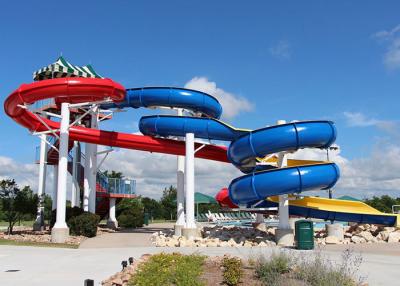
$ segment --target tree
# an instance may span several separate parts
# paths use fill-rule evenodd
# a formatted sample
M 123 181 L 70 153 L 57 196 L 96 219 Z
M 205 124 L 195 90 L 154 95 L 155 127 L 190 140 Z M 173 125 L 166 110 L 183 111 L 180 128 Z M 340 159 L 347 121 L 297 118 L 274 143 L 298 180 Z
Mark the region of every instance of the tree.
M 141 201 L 144 207 L 144 211 L 148 213 L 149 213 L 152 218 L 157 219 L 163 218 L 163 214 L 161 206 L 161 204 L 157 201 L 153 199 L 147 197 L 143 197 L 142 196 Z
M 49 195 L 45 194 L 44 193 L 43 199 L 44 215 L 44 219 L 48 221 L 49 225 L 52 215 L 52 199 Z
M 113 178 L 122 179 L 124 177 L 122 173 L 123 172 L 117 172 L 113 170 L 112 170 L 110 174 L 108 170 L 107 170 L 103 172 L 104 175 L 109 178 Z
M 395 205 L 400 205 L 400 198 L 393 198 L 387 195 L 382 195 L 384 196 L 378 197 L 375 196 L 371 199 L 365 199 L 364 202 L 369 205 L 379 210 L 380 211 L 387 213 L 391 213 L 392 211 L 392 206 Z
M 177 194 L 177 190 L 172 184 L 169 188 L 165 188 L 163 192 L 163 194 L 160 201 L 161 207 L 162 205 L 163 216 L 165 219 L 170 220 L 176 219 L 176 214 L 177 210 L 176 203 Z
M 121 227 L 140 227 L 144 224 L 144 219 L 143 204 L 139 198 L 125 198 L 117 205 L 116 210 L 117 219 Z
M 30 215 L 33 217 L 35 214 L 39 199 L 37 195 L 34 195 L 32 191 L 29 186 L 24 187 L 21 191 L 18 187 L 15 180 L 11 180 L 2 180 L 0 183 L 0 196 L 4 217 L 8 223 L 8 234 L 12 234 L 15 223 L 19 220 L 25 215 Z

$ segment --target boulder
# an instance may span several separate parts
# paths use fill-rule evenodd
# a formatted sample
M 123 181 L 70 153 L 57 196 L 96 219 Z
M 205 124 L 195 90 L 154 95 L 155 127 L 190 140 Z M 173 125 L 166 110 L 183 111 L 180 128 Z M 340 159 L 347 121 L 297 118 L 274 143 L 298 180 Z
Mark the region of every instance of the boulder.
M 389 233 L 388 240 L 389 243 L 393 243 L 398 242 L 400 241 L 400 231 L 397 231 Z
M 366 242 L 366 239 L 362 237 L 355 235 L 351 237 L 351 241 L 357 244 L 364 243 Z
M 368 231 L 363 231 L 358 234 L 356 235 L 359 236 L 365 239 L 367 242 L 372 241 L 373 237 L 374 238 L 372 234 Z
M 342 242 L 335 236 L 327 236 L 325 239 L 325 243 L 328 244 L 339 244 Z
M 390 232 L 384 230 L 380 232 L 379 232 L 377 236 L 377 239 L 383 241 L 388 241 L 389 235 Z

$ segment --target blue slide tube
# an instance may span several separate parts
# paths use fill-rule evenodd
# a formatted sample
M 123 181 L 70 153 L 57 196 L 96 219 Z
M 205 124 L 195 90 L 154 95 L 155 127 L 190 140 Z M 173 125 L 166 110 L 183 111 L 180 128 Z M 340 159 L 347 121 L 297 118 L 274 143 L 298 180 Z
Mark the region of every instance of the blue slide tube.
M 298 193 L 315 189 L 328 189 L 335 185 L 339 177 L 340 172 L 335 163 L 328 163 L 322 164 L 302 166 L 278 169 L 253 173 L 234 179 L 229 186 L 229 198 L 236 204 L 244 204 L 250 202 L 259 201 L 271 196 Z
M 226 141 L 231 142 L 228 151 L 228 158 L 233 164 L 244 172 L 250 174 L 234 179 L 231 183 L 229 189 L 230 197 L 234 203 L 239 204 L 253 203 L 275 195 L 295 193 L 317 189 L 326 189 L 332 187 L 337 181 L 339 177 L 339 169 L 334 163 L 320 164 L 278 169 L 265 170 L 265 166 L 256 165 L 256 158 L 283 151 L 293 151 L 303 148 L 327 148 L 336 140 L 336 130 L 334 124 L 329 121 L 307 121 L 291 123 L 263 128 L 253 131 L 236 129 L 218 120 L 222 112 L 222 108 L 217 99 L 205 93 L 188 89 L 168 87 L 149 87 L 145 88 L 128 89 L 123 102 L 102 105 L 102 108 L 147 107 L 165 107 L 182 108 L 198 113 L 206 117 L 169 116 L 165 115 L 145 116 L 140 119 L 139 128 L 144 135 L 168 137 L 173 136 L 183 137 L 187 133 L 194 133 L 197 138 Z
M 294 151 L 303 148 L 328 148 L 336 139 L 336 129 L 332 121 L 304 121 L 302 122 L 290 123 L 282 125 L 277 125 L 256 130 L 242 136 L 231 144 L 228 151 L 228 157 L 233 164 L 239 167 L 254 161 L 256 157 L 263 157 L 266 155 L 283 151 Z
M 222 107 L 216 98 L 208 94 L 199 91 L 181 88 L 169 87 L 146 87 L 142 88 L 128 89 L 126 95 L 124 102 L 119 102 L 101 105 L 101 107 L 105 109 L 114 108 L 119 108 L 121 109 L 127 107 L 137 108 L 144 107 L 160 107 L 158 106 L 176 108 L 182 108 L 201 113 L 206 116 L 219 119 L 222 113 Z
M 186 117 L 162 115 L 156 115 L 154 116 L 145 116 L 140 119 L 139 124 L 139 129 L 143 134 L 151 136 L 160 136 L 164 137 L 173 136 L 185 136 L 186 133 L 194 133 L 196 138 L 212 140 L 231 141 L 235 140 L 240 136 L 249 132 L 249 131 L 236 130 L 220 121 L 210 118 Z

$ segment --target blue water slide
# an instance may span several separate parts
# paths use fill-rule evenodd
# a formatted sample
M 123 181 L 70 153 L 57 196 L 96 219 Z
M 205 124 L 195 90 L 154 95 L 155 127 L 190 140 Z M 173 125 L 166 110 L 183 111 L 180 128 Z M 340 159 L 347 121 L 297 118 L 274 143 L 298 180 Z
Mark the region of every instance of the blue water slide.
M 171 116 L 167 115 L 144 116 L 140 119 L 139 128 L 142 133 L 149 136 L 174 137 L 183 137 L 187 133 L 194 133 L 196 138 L 212 140 L 219 140 L 231 142 L 227 154 L 230 161 L 242 171 L 249 174 L 235 179 L 230 183 L 229 192 L 232 201 L 238 204 L 245 204 L 266 199 L 266 197 L 283 194 L 297 193 L 310 190 L 331 188 L 339 178 L 339 168 L 333 163 L 320 164 L 277 169 L 268 165 L 262 165 L 256 164 L 257 158 L 283 151 L 293 151 L 303 148 L 327 148 L 336 140 L 336 130 L 333 123 L 329 121 L 309 121 L 297 122 L 262 128 L 255 131 L 236 129 L 218 120 L 222 112 L 222 108 L 217 99 L 205 93 L 188 89 L 168 87 L 149 87 L 144 88 L 127 89 L 125 101 L 121 102 L 102 105 L 102 108 L 149 107 L 159 107 L 182 108 L 192 111 L 204 117 Z
M 249 202 L 259 201 L 271 196 L 287 194 L 300 193 L 304 191 L 319 189 L 328 189 L 335 185 L 339 177 L 340 172 L 335 163 L 328 163 L 326 164 L 321 164 L 301 166 L 256 172 L 234 179 L 229 186 L 229 198 L 236 204 L 245 204 Z
M 145 116 L 140 119 L 139 124 L 139 129 L 143 134 L 151 136 L 160 136 L 164 137 L 173 136 L 185 136 L 186 133 L 194 133 L 195 137 L 210 140 L 233 141 L 245 134 L 249 132 L 249 131 L 238 130 L 218 120 L 211 118 L 203 118 L 182 116 L 157 115 L 153 116 Z
M 181 88 L 169 87 L 143 87 L 145 88 L 126 89 L 126 96 L 124 101 L 100 105 L 103 109 L 118 108 L 122 109 L 128 107 L 136 108 L 145 107 L 159 107 L 182 108 L 190 110 L 197 113 L 200 113 L 206 116 L 219 119 L 222 113 L 222 107 L 216 98 L 208 94 L 199 91 Z
M 303 121 L 267 127 L 253 131 L 243 135 L 231 144 L 228 151 L 228 157 L 233 164 L 239 167 L 251 163 L 258 157 L 263 157 L 266 155 L 283 151 L 294 151 L 303 148 L 328 148 L 336 139 L 336 129 L 332 121 Z

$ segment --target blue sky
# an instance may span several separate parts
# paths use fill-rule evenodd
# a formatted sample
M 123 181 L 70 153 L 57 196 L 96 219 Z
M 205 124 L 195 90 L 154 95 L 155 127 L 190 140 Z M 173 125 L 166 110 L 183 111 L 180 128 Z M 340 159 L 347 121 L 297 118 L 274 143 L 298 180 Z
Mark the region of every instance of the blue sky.
M 400 99 L 400 33 L 398 29 L 400 5 L 399 1 L 387 1 L 383 4 L 375 1 L 336 1 L 328 3 L 324 1 L 78 1 L 63 2 L 61 6 L 54 1 L 6 1 L 0 11 L 0 33 L 1 37 L 0 56 L 0 88 L 2 100 L 22 83 L 32 81 L 32 72 L 54 61 L 61 54 L 73 64 L 80 65 L 91 63 L 99 73 L 121 83 L 127 88 L 154 85 L 183 86 L 195 77 L 204 77 L 222 90 L 248 102 L 253 107 L 227 119 L 235 126 L 253 128 L 272 124 L 277 120 L 329 119 L 336 122 L 339 135 L 337 142 L 341 147 L 341 153 L 347 160 L 363 160 L 371 157 L 375 149 L 395 147 L 400 139 L 398 126 Z M 0 111 L 0 156 L 8 157 L 18 163 L 29 164 L 34 160 L 34 147 L 39 141 L 8 118 L 4 113 Z M 138 110 L 119 114 L 105 128 L 129 132 L 137 131 L 135 124 L 143 114 L 155 113 L 154 111 Z

